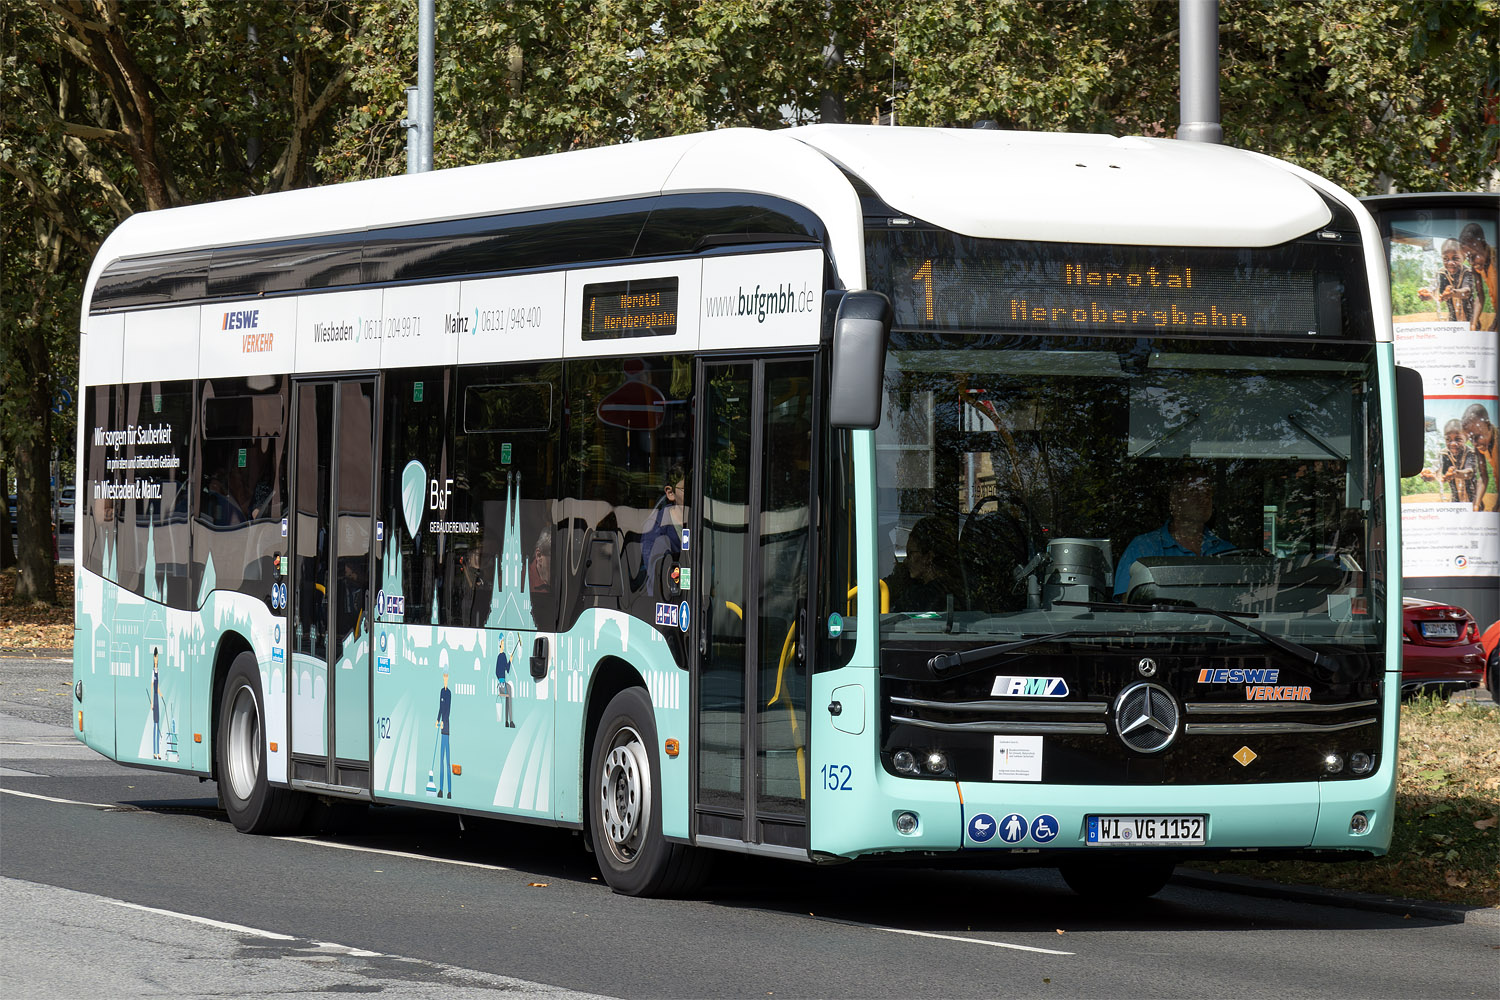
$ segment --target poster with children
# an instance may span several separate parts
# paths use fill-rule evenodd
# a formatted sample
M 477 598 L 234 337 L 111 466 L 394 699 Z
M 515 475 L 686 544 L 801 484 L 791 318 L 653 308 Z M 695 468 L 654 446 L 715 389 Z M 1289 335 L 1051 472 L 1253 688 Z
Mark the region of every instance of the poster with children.
M 1500 465 L 1497 461 L 1495 421 L 1500 418 L 1500 356 L 1497 352 L 1497 267 L 1500 263 L 1494 214 L 1455 210 L 1429 210 L 1393 217 L 1388 245 L 1396 362 L 1422 374 L 1425 400 L 1425 460 L 1420 474 L 1402 481 L 1403 572 L 1406 577 L 1462 576 L 1489 577 L 1500 573 Z

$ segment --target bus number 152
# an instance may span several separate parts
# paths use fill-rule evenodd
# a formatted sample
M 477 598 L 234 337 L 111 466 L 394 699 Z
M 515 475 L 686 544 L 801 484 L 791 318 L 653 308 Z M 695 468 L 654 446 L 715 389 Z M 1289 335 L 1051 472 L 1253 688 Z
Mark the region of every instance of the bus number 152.
M 845 791 L 852 790 L 852 768 L 848 765 L 826 765 L 821 768 L 825 790 L 834 791 Z

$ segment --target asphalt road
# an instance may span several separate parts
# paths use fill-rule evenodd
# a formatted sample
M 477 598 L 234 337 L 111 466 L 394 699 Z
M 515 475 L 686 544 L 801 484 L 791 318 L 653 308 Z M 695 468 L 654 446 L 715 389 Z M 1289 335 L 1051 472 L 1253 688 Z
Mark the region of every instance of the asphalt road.
M 67 665 L 45 661 L 0 661 L 0 995 L 243 996 L 363 992 L 455 996 L 568 991 L 622 997 L 910 996 L 1315 997 L 1491 997 L 1500 975 L 1500 928 L 1235 894 L 1175 883 L 1152 901 L 1106 908 L 1074 898 L 1052 871 L 1007 874 L 808 867 L 730 859 L 707 893 L 691 900 L 635 900 L 610 893 L 574 835 L 540 828 L 388 808 L 328 813 L 311 837 L 274 839 L 239 836 L 216 807 L 214 786 L 192 778 L 121 768 L 73 742 L 67 726 Z

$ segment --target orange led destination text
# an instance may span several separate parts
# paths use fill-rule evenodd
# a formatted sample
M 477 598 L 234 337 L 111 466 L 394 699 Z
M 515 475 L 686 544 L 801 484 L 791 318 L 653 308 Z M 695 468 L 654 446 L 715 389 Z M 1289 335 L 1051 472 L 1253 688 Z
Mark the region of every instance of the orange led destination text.
M 1011 298 L 1011 321 L 1047 324 L 1064 324 L 1177 327 L 1249 327 L 1247 314 L 1221 309 L 1211 302 L 1205 310 L 1200 303 L 1189 307 L 1169 301 L 1149 308 L 1117 308 L 1115 302 L 1092 300 L 1086 305 L 1042 303 L 1022 298 Z M 1112 270 L 1072 263 L 1063 265 L 1065 285 L 1118 290 L 1125 293 L 1135 289 L 1192 290 L 1194 270 L 1190 267 L 1178 270 L 1149 267 L 1144 270 Z

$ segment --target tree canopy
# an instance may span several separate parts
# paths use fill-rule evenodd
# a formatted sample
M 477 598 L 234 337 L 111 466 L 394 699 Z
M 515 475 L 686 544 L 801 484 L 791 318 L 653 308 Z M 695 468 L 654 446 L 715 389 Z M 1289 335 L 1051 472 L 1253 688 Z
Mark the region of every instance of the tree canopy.
M 74 417 L 59 395 L 76 381 L 80 293 L 90 260 L 108 230 L 133 212 L 401 172 L 405 169 L 404 90 L 416 76 L 416 0 L 39 0 L 0 7 L 4 52 L 0 144 L 5 249 L 0 324 L 0 450 L 21 488 L 22 597 L 52 597 L 46 520 L 48 459 L 71 460 Z M 1171 135 L 1177 119 L 1177 5 L 1146 0 L 704 0 L 438 0 L 434 160 L 439 168 L 730 126 L 778 127 L 822 120 L 969 127 L 984 119 L 1004 128 Z M 1221 87 L 1226 142 L 1291 160 L 1362 194 L 1399 190 L 1465 190 L 1493 184 L 1500 138 L 1500 6 L 1493 0 L 1400 4 L 1370 0 L 1225 0 L 1220 11 Z

